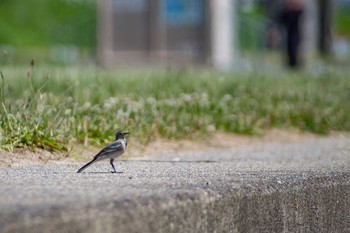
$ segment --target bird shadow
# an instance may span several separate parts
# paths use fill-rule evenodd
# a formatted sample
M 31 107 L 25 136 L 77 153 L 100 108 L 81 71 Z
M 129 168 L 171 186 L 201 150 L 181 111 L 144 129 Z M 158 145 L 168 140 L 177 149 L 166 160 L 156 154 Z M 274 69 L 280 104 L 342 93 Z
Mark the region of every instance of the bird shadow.
M 83 173 L 90 174 L 123 174 L 123 172 L 113 172 L 109 171 L 111 172 L 85 172 Z

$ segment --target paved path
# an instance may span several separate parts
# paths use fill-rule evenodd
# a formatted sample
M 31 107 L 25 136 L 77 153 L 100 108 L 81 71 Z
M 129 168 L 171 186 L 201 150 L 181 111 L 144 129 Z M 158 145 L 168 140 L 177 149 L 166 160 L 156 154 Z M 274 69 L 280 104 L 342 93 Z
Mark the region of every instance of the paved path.
M 0 169 L 0 232 L 215 232 L 279 232 L 283 231 L 350 232 L 350 142 L 346 139 L 319 139 L 291 144 L 269 144 L 232 151 L 185 153 L 174 155 L 160 155 L 140 161 L 115 161 L 116 170 L 124 173 L 109 174 L 110 164 L 101 162 L 88 168 L 85 173 L 75 173 L 82 164 L 56 165 L 41 165 L 10 169 Z

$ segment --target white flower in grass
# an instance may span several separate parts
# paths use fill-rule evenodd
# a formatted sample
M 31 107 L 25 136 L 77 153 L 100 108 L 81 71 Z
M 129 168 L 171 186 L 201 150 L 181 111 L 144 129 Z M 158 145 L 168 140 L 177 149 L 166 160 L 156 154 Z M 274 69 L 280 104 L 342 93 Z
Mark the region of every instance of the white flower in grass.
M 103 108 L 106 110 L 110 110 L 113 106 L 113 105 L 107 102 L 106 101 L 103 105 Z
M 67 100 L 67 102 L 71 103 L 75 100 L 71 97 L 68 97 Z
M 91 108 L 91 103 L 89 102 L 85 102 L 83 105 L 83 109 L 86 110 Z
M 71 115 L 72 110 L 70 109 L 65 109 L 64 114 L 64 115 L 69 116 L 67 115 Z
M 42 114 L 44 112 L 45 108 L 45 104 L 43 103 L 38 103 L 37 108 L 38 113 Z
M 151 104 L 155 104 L 157 102 L 155 98 L 153 97 L 148 97 L 147 99 L 147 103 L 153 105 Z
M 224 102 L 228 102 L 232 100 L 233 98 L 231 95 L 227 94 L 225 94 L 222 99 Z
M 142 104 L 136 101 L 130 100 L 132 101 L 128 101 L 127 106 L 127 111 L 129 115 L 132 112 L 136 113 L 137 112 L 141 109 L 142 109 Z
M 117 119 L 121 119 L 125 117 L 127 117 L 131 114 L 130 113 L 129 111 L 124 111 L 121 109 L 120 108 L 117 112 Z
M 199 104 L 200 102 L 200 106 L 204 106 L 205 107 L 209 106 L 209 101 L 208 94 L 206 93 L 202 93 L 200 97 Z
M 183 101 L 188 102 L 192 101 L 193 97 L 189 94 L 184 93 L 180 95 L 182 96 L 181 97 Z
M 111 108 L 115 107 L 118 101 L 118 99 L 113 97 L 109 97 L 111 98 L 106 99 L 103 104 L 103 108 L 106 110 L 110 110 Z
M 47 94 L 45 93 L 41 94 L 39 96 L 39 101 L 44 102 L 45 102 L 47 98 Z
M 110 104 L 115 105 L 117 104 L 119 99 L 116 97 L 110 97 L 108 100 Z
M 176 103 L 177 102 L 173 99 L 164 99 L 163 102 L 165 105 L 170 106 L 174 106 Z
M 215 125 L 208 125 L 207 127 L 207 131 L 210 132 L 215 132 L 216 128 Z

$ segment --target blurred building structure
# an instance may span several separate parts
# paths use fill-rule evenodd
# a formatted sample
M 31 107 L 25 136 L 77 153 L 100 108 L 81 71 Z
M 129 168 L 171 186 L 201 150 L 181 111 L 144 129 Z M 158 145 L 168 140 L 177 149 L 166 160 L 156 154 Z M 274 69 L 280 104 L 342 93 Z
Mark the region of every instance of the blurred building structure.
M 284 0 L 138 0 L 100 0 L 98 4 L 98 60 L 101 65 L 111 67 L 122 65 L 132 65 L 145 64 L 165 66 L 172 65 L 188 66 L 193 65 L 210 65 L 220 69 L 233 69 L 237 67 L 244 67 L 247 62 L 245 54 L 249 54 L 256 61 L 259 56 L 262 63 L 267 59 L 261 57 L 261 51 L 265 46 L 266 26 L 283 4 Z M 304 33 L 302 46 L 305 59 L 310 59 L 320 52 L 326 54 L 330 52 L 331 35 L 330 31 L 334 1 L 330 0 L 302 0 L 305 6 L 303 31 Z M 263 6 L 267 13 L 264 17 L 256 18 L 244 13 L 257 4 Z M 246 45 L 250 41 L 254 45 L 252 50 Z
M 226 67 L 230 65 L 234 54 L 234 27 L 233 22 L 234 2 L 230 0 L 131 0 L 104 0 L 99 2 L 98 61 L 105 66 L 112 66 L 120 64 L 131 64 L 174 65 L 213 64 L 219 67 Z

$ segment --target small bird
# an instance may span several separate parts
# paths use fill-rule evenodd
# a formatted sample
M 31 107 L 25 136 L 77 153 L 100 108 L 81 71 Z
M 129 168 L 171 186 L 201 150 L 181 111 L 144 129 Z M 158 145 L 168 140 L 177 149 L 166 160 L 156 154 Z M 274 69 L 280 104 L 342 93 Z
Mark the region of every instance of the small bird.
M 79 169 L 77 173 L 80 173 L 88 167 L 94 163 L 105 159 L 110 159 L 110 163 L 113 169 L 113 173 L 116 173 L 116 171 L 113 163 L 115 158 L 116 158 L 122 155 L 126 150 L 127 146 L 127 142 L 124 136 L 129 134 L 129 132 L 118 131 L 116 134 L 116 138 L 115 141 L 110 144 L 103 149 L 97 154 L 94 156 L 93 160 L 88 163 Z

